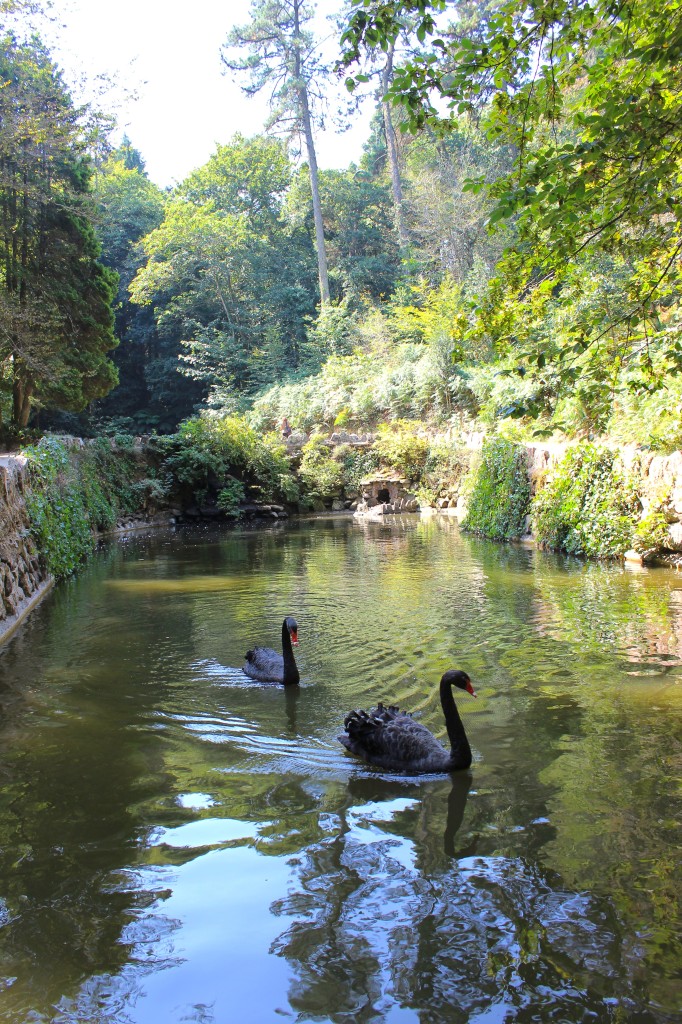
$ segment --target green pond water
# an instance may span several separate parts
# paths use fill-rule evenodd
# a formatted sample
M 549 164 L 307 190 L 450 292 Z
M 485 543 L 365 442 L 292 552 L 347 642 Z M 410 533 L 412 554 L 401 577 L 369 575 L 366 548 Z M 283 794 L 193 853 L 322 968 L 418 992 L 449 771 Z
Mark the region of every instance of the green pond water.
M 682 1020 L 680 832 L 682 747 L 682 574 L 583 563 L 464 536 L 450 519 L 406 517 L 370 524 L 339 517 L 259 529 L 162 531 L 106 546 L 79 577 L 56 587 L 0 651 L 0 1022 L 70 1024 L 273 1024 L 286 1021 L 487 1024 L 513 1022 L 678 1022 Z M 468 670 L 479 698 L 455 691 L 475 759 L 470 772 L 413 778 L 376 770 L 348 754 L 337 741 L 346 711 L 387 700 L 411 710 L 441 738 L 445 731 L 437 693 L 438 677 L 451 666 Z M 256 684 L 239 670 L 248 646 L 279 646 L 282 618 L 289 613 L 298 619 L 301 685 L 293 691 Z

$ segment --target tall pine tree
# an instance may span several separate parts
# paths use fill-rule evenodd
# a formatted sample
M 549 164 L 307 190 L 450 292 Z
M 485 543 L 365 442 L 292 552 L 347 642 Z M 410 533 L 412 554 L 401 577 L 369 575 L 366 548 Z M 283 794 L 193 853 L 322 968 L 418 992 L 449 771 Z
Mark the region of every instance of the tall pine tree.
M 310 0 L 252 0 L 250 22 L 231 31 L 221 57 L 226 68 L 246 78 L 243 90 L 247 95 L 254 95 L 267 86 L 269 90 L 271 111 L 267 128 L 277 127 L 290 135 L 302 134 L 305 140 L 312 195 L 321 304 L 329 303 L 329 285 L 317 162 L 313 132 L 314 118 L 312 101 L 319 98 L 324 69 L 318 58 L 314 35 L 306 29 L 316 10 Z M 235 55 L 238 49 L 247 50 L 248 56 L 244 58 Z

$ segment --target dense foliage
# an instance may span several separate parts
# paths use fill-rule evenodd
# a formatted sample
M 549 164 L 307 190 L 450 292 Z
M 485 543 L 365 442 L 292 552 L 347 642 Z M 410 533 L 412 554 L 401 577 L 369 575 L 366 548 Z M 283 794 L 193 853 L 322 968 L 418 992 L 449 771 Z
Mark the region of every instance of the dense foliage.
M 633 478 L 624 468 L 617 453 L 605 447 L 582 443 L 569 451 L 549 476 L 545 486 L 540 490 L 533 503 L 533 527 L 537 541 L 555 550 L 594 557 L 613 557 L 621 555 L 633 545 L 633 537 L 641 508 Z
M 254 392 L 267 378 L 297 371 L 305 355 L 305 318 L 313 315 L 314 264 L 308 235 L 284 221 L 283 204 L 294 171 L 282 142 L 258 137 L 246 140 L 238 136 L 228 145 L 219 147 L 207 164 L 190 175 L 167 203 L 162 223 L 143 238 L 146 263 L 138 269 L 131 291 L 133 301 L 154 307 L 158 334 L 174 341 L 176 354 L 174 369 L 198 384 L 201 396 L 211 403 L 234 409 L 240 407 L 240 397 Z
M 468 500 L 467 513 L 462 525 L 465 529 L 495 540 L 519 539 L 526 530 L 526 520 L 530 507 L 530 489 L 527 454 L 524 447 L 501 437 L 493 437 L 484 444 L 479 465 L 472 470 L 472 485 Z
M 680 13 L 674 0 L 519 4 L 513 0 L 347 0 L 341 59 L 358 102 L 380 83 L 370 135 L 358 165 L 318 171 L 313 136 L 326 113 L 343 107 L 316 49 L 312 0 L 259 0 L 221 48 L 223 63 L 249 95 L 268 87 L 272 114 L 264 134 L 232 138 L 176 187 L 163 193 L 147 178 L 142 155 L 127 138 L 114 150 L 101 135 L 88 146 L 82 121 L 43 43 L 6 36 L 1 58 L 0 216 L 3 238 L 0 404 L 5 423 L 89 435 L 126 431 L 167 435 L 168 467 L 201 498 L 232 514 L 246 497 L 283 500 L 296 490 L 277 435 L 284 417 L 302 437 L 302 501 L 327 501 L 348 491 L 377 464 L 404 475 L 423 499 L 452 502 L 467 467 L 463 444 L 472 432 L 492 435 L 477 476 L 470 475 L 469 527 L 493 536 L 518 536 L 527 501 L 516 486 L 515 442 L 538 434 L 637 441 L 663 453 L 681 446 L 679 173 Z M 567 492 L 551 480 L 537 501 L 536 520 L 546 545 L 607 555 L 623 548 L 630 498 L 624 499 L 622 533 L 608 525 L 600 546 L 572 531 L 573 508 L 601 522 L 591 472 L 601 494 L 615 469 L 584 456 Z M 324 443 L 334 429 L 373 435 L 371 449 L 329 447 Z M 638 544 L 665 535 L 664 504 L 652 511 Z M 308 165 L 298 159 L 296 135 L 304 139 Z
M 264 437 L 253 430 L 242 418 L 235 416 L 205 416 L 188 419 L 182 423 L 177 433 L 163 439 L 160 443 L 165 469 L 198 500 L 217 501 L 219 495 L 222 507 L 233 510 L 244 492 L 234 485 L 236 481 L 243 485 L 251 496 L 261 501 L 293 500 L 297 495 L 297 486 L 284 452 L 281 440 L 275 435 Z
M 97 532 L 112 528 L 123 513 L 142 510 L 147 505 L 148 491 L 147 467 L 142 471 L 131 445 L 117 446 L 108 439 L 102 439 L 77 449 L 54 437 L 45 437 L 37 445 L 24 448 L 23 453 L 27 459 L 31 486 L 26 499 L 31 531 L 47 570 L 58 579 L 70 575 L 94 549 Z
M 399 472 L 410 482 L 415 483 L 421 480 L 428 459 L 430 448 L 429 439 L 418 434 L 418 425 L 399 420 L 387 425 L 381 425 L 374 446 L 375 451 L 382 464 Z
M 44 46 L 36 38 L 24 43 L 8 33 L 0 37 L 0 426 L 5 420 L 10 435 L 26 427 L 35 408 L 46 406 L 78 411 L 113 387 L 118 376 L 106 352 L 115 346 L 112 305 L 117 276 L 99 262 L 100 246 L 94 230 L 90 169 L 78 116 L 59 72 Z
M 314 434 L 304 446 L 298 474 L 305 489 L 306 495 L 314 503 L 316 499 L 329 499 L 341 493 L 344 481 L 344 474 L 342 465 L 335 457 L 325 437 L 321 435 Z
M 99 232 L 102 243 L 102 262 L 118 273 L 119 283 L 115 309 L 115 330 L 119 345 L 112 355 L 119 374 L 119 384 L 114 393 L 103 398 L 95 407 L 97 418 L 111 421 L 116 429 L 132 432 L 153 428 L 163 431 L 173 430 L 179 419 L 190 413 L 198 396 L 185 396 L 176 370 L 178 349 L 158 332 L 151 307 L 133 304 L 129 300 L 129 287 L 145 259 L 140 241 L 162 222 L 165 204 L 163 194 L 147 177 L 140 156 L 125 137 L 122 143 L 104 162 L 97 173 L 95 192 L 99 216 Z
M 457 129 L 464 115 L 477 114 L 490 138 L 512 144 L 517 155 L 513 169 L 492 181 L 484 172 L 472 173 L 469 188 L 486 190 L 495 203 L 489 224 L 513 220 L 519 239 L 498 266 L 496 287 L 482 298 L 471 331 L 490 335 L 498 346 L 513 348 L 519 368 L 540 374 L 552 360 L 557 366 L 553 392 L 540 403 L 549 406 L 586 376 L 589 390 L 623 384 L 622 369 L 627 368 L 627 384 L 636 388 L 657 386 L 668 369 L 678 370 L 682 357 L 678 308 L 682 272 L 679 204 L 682 13 L 676 0 L 637 0 L 555 3 L 551 0 L 502 0 L 476 5 L 473 19 L 446 24 L 444 0 L 351 0 L 344 64 L 351 69 L 364 54 L 390 50 L 410 18 L 426 48 L 395 69 L 389 94 L 411 132 L 428 128 L 441 134 Z M 514 411 L 536 413 L 541 404 L 521 400 Z M 562 330 L 556 335 L 548 326 L 558 318 Z M 363 74 L 354 74 L 348 84 L 355 89 Z

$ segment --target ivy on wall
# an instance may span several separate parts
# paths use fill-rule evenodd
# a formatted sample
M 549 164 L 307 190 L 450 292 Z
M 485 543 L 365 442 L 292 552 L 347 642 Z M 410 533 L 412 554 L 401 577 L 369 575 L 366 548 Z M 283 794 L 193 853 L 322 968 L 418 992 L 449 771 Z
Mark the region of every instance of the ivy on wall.
M 467 513 L 462 523 L 462 528 L 491 539 L 502 540 L 518 539 L 525 531 L 526 521 L 531 498 L 527 454 L 523 446 L 499 437 L 494 437 L 483 443 L 480 464 L 471 470 L 471 490 L 467 507 Z
M 135 512 L 144 505 L 146 492 L 132 447 L 112 446 L 110 439 L 101 439 L 77 449 L 58 438 L 46 436 L 36 445 L 22 450 L 28 464 L 30 486 L 27 490 L 26 503 L 31 531 L 47 571 L 58 580 L 73 573 L 95 548 L 97 531 L 111 529 L 121 514 Z
M 569 450 L 534 499 L 532 510 L 533 530 L 538 543 L 554 550 L 590 557 L 611 558 L 620 556 L 632 546 L 641 508 L 634 479 L 625 469 L 617 453 L 607 448 L 584 442 Z
M 327 494 L 358 479 L 380 460 L 377 448 L 357 453 L 345 445 L 332 452 L 321 438 L 313 438 L 304 448 L 298 482 L 280 448 L 256 440 L 240 420 L 221 424 L 187 421 L 185 432 L 154 443 L 159 469 L 155 469 L 148 449 L 142 457 L 131 437 L 105 438 L 83 444 L 48 435 L 24 451 L 30 472 L 26 500 L 31 532 L 47 571 L 58 580 L 73 573 L 94 549 L 98 533 L 112 528 L 124 515 L 157 509 L 183 481 L 197 494 L 213 480 L 219 510 L 235 518 L 245 497 L 245 483 L 267 495 L 299 496 L 299 481 L 305 494 Z M 493 437 L 485 441 L 478 463 L 472 466 L 465 482 L 469 490 L 468 509 L 462 528 L 494 540 L 515 540 L 526 532 L 529 515 L 537 544 L 564 553 L 600 558 L 620 557 L 630 547 L 648 551 L 664 548 L 668 538 L 665 494 L 643 521 L 635 477 L 625 469 L 616 451 L 584 442 L 569 449 L 532 500 L 526 447 L 507 438 Z M 460 458 L 452 465 L 434 450 L 434 472 L 461 474 L 465 464 Z

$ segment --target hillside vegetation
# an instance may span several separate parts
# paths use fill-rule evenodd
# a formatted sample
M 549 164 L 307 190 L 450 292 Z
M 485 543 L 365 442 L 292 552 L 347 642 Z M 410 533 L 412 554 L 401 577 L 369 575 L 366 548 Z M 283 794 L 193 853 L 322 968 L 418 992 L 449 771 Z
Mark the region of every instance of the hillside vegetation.
M 343 170 L 317 170 L 314 143 L 324 101 L 340 109 L 342 98 L 328 83 L 340 81 L 310 60 L 312 0 L 252 4 L 252 21 L 222 41 L 225 66 L 249 92 L 271 83 L 273 133 L 233 137 L 174 189 L 162 193 L 145 174 L 144 140 L 108 143 L 112 128 L 92 109 L 76 108 L 58 67 L 38 37 L 27 32 L 37 5 L 8 0 L 3 16 L 25 16 L 26 34 L 7 28 L 0 53 L 0 228 L 3 237 L 0 297 L 0 415 L 6 444 L 36 441 L 46 430 L 87 436 L 156 434 L 188 439 L 238 429 L 273 436 L 284 418 L 315 445 L 335 429 L 406 438 L 428 447 L 415 485 L 433 501 L 460 464 L 463 439 L 475 431 L 513 443 L 540 437 L 626 441 L 662 453 L 681 446 L 680 236 L 680 131 L 682 16 L 674 0 L 562 5 L 533 1 L 349 0 L 342 9 L 337 60 L 347 76 L 345 95 L 377 106 L 361 161 Z M 311 448 L 302 466 L 319 494 L 322 456 Z M 344 473 L 357 478 L 363 468 L 346 457 Z M 270 52 L 259 40 L 266 27 L 276 42 Z M 302 159 L 291 143 L 305 137 Z

